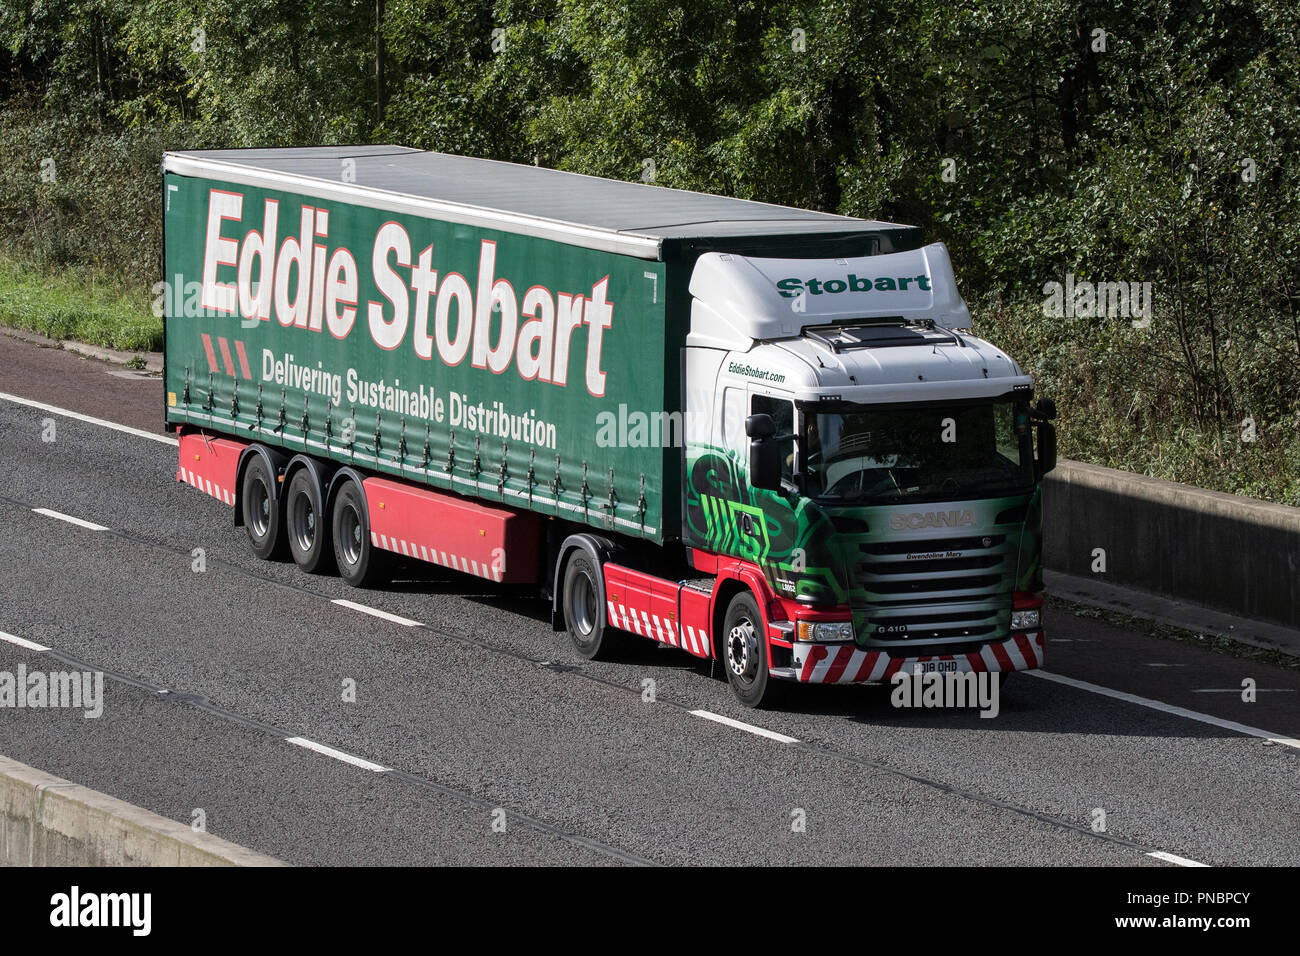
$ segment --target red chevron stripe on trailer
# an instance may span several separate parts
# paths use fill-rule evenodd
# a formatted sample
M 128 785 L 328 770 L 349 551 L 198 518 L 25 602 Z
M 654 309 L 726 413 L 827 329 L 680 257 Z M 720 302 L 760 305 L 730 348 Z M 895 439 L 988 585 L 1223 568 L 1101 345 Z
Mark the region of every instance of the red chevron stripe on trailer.
M 679 648 L 699 657 L 709 657 L 707 629 L 700 625 L 708 617 L 700 618 L 695 613 L 687 620 L 684 612 L 679 614 L 679 593 L 691 590 L 681 584 L 608 562 L 603 568 L 605 578 L 608 618 L 611 626 Z M 708 596 L 701 594 L 706 608 Z
M 372 544 L 380 548 L 498 582 L 535 582 L 538 561 L 539 515 L 486 505 L 380 478 L 367 478 L 363 482 L 368 506 Z
M 209 366 L 211 372 L 216 373 L 220 371 L 218 367 L 215 353 L 209 333 L 201 333 L 201 339 Z
M 236 374 L 228 341 L 225 337 L 218 337 L 218 342 L 226 374 L 232 377 Z
M 241 373 L 244 378 L 251 380 L 252 377 L 248 359 L 244 344 L 241 340 L 235 340 L 235 345 Z
M 930 662 L 954 662 L 956 672 L 1011 671 L 1032 669 L 1043 666 L 1045 643 L 1044 633 L 1039 631 L 1015 634 L 1003 642 L 986 645 L 978 651 L 963 654 L 901 658 L 891 657 L 885 651 L 867 651 L 850 644 L 827 645 L 802 642 L 794 642 L 793 665 L 801 683 L 851 683 L 888 681 L 898 671 L 913 672 L 918 665 Z
M 247 444 L 226 439 L 206 437 L 196 432 L 180 436 L 179 447 L 177 481 L 183 481 L 230 506 L 235 504 L 236 475 L 239 459 Z

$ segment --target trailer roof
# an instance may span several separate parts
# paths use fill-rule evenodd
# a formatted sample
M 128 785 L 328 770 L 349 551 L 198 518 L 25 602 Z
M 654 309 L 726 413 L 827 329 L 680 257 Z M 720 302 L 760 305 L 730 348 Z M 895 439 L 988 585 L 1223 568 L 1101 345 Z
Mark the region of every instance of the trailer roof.
M 523 165 L 385 145 L 199 150 L 166 153 L 163 166 L 168 171 L 250 184 L 273 185 L 318 196 L 440 216 L 477 225 L 494 225 L 515 231 L 652 258 L 663 258 L 664 242 L 725 238 L 754 239 L 770 236 L 849 236 L 912 229 L 901 225 Z

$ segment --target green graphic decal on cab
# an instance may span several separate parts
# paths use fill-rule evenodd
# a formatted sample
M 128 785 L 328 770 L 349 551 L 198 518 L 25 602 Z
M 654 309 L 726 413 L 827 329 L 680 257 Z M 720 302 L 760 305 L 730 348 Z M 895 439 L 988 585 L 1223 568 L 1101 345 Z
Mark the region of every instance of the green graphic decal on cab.
M 689 459 L 685 538 L 688 544 L 716 553 L 749 561 L 759 566 L 774 592 L 787 598 L 802 597 L 820 605 L 847 605 L 852 609 L 858 642 L 969 637 L 973 644 L 1009 629 L 1012 592 L 1042 590 L 1040 493 L 950 503 L 826 506 L 792 493 L 752 489 L 745 480 L 745 470 L 728 451 L 699 447 Z

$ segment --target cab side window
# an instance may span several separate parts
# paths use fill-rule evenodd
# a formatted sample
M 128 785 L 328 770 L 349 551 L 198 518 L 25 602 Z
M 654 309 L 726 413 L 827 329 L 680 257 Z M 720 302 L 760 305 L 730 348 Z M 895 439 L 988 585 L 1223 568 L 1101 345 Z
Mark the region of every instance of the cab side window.
M 791 401 L 770 396 L 754 394 L 752 398 L 751 414 L 769 414 L 774 421 L 777 435 L 791 435 L 794 431 L 794 407 Z M 782 479 L 789 482 L 793 482 L 794 460 L 794 442 L 792 437 L 780 442 L 780 453 L 782 464 Z

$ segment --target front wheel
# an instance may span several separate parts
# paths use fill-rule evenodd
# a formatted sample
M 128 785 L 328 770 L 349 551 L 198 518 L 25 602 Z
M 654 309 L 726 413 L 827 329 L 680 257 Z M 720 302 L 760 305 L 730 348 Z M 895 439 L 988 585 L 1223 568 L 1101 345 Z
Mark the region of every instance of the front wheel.
M 773 703 L 777 694 L 777 684 L 771 679 L 768 667 L 767 650 L 763 630 L 763 620 L 754 597 L 748 592 L 741 592 L 732 599 L 725 616 L 722 637 L 722 656 L 725 664 L 728 681 L 737 699 L 746 707 L 759 708 Z
M 619 642 L 604 617 L 605 594 L 603 577 L 598 567 L 586 552 L 579 550 L 570 559 L 565 570 L 563 589 L 563 612 L 567 631 L 576 651 L 587 659 L 608 659 Z

